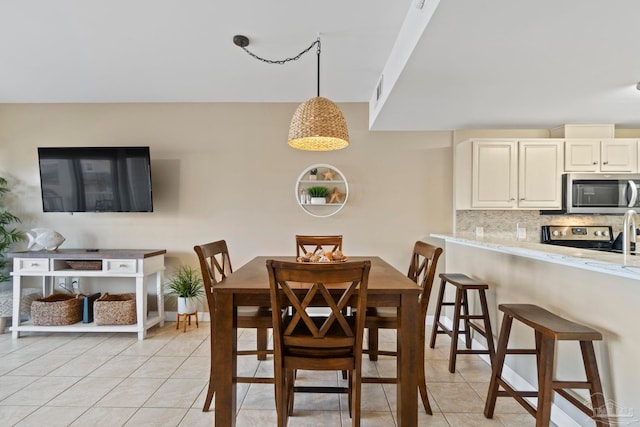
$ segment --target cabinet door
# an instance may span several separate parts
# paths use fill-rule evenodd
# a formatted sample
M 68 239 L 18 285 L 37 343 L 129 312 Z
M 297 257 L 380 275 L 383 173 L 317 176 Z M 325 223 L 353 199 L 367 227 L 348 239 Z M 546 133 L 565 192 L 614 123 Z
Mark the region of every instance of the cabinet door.
M 539 140 L 518 141 L 518 149 L 519 166 L 518 171 L 518 207 L 532 209 L 560 209 L 562 205 L 561 188 L 561 178 L 563 163 L 563 141 Z
M 585 139 L 581 140 L 565 140 L 565 171 L 570 172 L 595 172 L 599 171 L 600 157 L 600 140 Z
M 515 208 L 517 204 L 516 200 L 517 160 L 517 147 L 515 139 L 508 141 L 473 141 L 472 182 L 472 208 Z
M 600 170 L 603 172 L 637 172 L 637 140 L 623 139 L 608 139 L 601 142 L 601 157 L 602 161 Z

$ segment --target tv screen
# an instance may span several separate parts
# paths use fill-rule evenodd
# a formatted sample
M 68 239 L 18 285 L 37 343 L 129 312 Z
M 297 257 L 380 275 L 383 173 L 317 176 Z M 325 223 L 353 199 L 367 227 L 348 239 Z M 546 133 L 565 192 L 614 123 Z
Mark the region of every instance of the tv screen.
M 149 147 L 39 147 L 38 151 L 42 198 L 44 212 L 153 212 Z

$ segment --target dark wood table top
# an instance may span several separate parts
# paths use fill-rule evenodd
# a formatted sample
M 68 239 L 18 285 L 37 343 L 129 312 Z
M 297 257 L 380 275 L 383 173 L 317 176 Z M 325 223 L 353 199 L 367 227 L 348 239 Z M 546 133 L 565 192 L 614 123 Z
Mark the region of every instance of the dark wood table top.
M 214 287 L 214 292 L 222 293 L 263 294 L 269 292 L 269 284 L 266 261 L 270 259 L 295 262 L 295 256 L 260 256 L 251 260 L 229 276 L 222 282 Z M 418 295 L 422 289 L 405 275 L 379 257 L 373 256 L 364 257 L 356 256 L 349 257 L 348 261 L 354 261 L 371 260 L 371 268 L 369 276 L 368 289 L 369 294 L 389 294 L 414 293 Z

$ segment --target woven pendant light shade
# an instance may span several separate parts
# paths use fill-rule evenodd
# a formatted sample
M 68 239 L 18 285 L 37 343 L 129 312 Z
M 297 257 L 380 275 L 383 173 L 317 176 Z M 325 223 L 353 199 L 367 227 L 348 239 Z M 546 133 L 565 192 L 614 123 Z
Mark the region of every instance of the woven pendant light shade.
M 310 99 L 299 106 L 293 116 L 290 127 L 288 138 L 288 144 L 293 148 L 310 151 L 326 151 L 343 149 L 349 145 L 349 140 L 346 122 L 342 113 L 335 103 L 323 97 L 316 97 Z

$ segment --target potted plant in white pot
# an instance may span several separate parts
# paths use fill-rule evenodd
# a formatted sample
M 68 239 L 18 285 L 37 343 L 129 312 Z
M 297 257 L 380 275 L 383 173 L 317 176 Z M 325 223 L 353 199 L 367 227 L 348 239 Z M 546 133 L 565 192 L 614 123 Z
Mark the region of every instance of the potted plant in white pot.
M 179 314 L 191 314 L 196 312 L 198 307 L 199 298 L 204 295 L 203 281 L 199 272 L 190 266 L 182 265 L 176 269 L 172 278 L 168 281 L 167 285 L 171 294 L 177 297 Z
M 311 204 L 326 204 L 326 198 L 330 192 L 327 187 L 319 186 L 311 187 L 307 189 L 308 193 L 311 198 Z
M 318 172 L 317 168 L 312 168 L 311 170 L 310 168 L 309 175 L 310 173 L 309 178 L 311 180 L 317 180 L 317 172 Z

